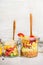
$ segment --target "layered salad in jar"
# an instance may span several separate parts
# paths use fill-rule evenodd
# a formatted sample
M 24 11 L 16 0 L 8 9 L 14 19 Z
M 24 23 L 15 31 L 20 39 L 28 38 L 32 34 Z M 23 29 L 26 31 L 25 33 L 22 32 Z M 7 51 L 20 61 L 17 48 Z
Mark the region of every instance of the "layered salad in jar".
M 22 39 L 22 45 L 21 52 L 21 56 L 30 57 L 34 57 L 38 55 L 38 43 L 37 45 L 38 41 L 35 37 L 25 37 L 25 35 Z
M 3 55 L 9 57 L 13 57 L 18 56 L 18 50 L 16 42 L 17 44 L 17 42 L 13 40 L 11 40 L 6 42 L 5 41 L 4 47 L 4 51 Z

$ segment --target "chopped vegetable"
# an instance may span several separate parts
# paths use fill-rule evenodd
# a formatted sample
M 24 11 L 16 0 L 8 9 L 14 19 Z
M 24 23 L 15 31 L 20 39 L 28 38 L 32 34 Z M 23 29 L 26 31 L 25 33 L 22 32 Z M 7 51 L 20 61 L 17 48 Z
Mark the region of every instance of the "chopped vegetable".
M 21 37 L 22 35 L 22 37 L 26 36 L 22 33 L 18 33 L 18 36 Z

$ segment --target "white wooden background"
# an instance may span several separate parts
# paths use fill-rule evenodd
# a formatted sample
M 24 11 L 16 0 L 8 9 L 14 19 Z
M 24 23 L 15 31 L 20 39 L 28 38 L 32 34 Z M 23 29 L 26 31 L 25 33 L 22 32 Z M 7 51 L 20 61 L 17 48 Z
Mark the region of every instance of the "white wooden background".
M 29 28 L 30 30 L 29 26 L 29 22 L 30 22 L 29 18 L 29 14 L 32 13 L 33 15 L 33 34 L 41 38 L 42 41 L 43 39 L 43 0 L 0 0 L 0 39 L 1 37 L 4 41 L 7 40 L 12 39 L 12 35 L 13 27 L 12 29 L 13 25 L 13 21 L 16 20 L 16 27 L 17 25 L 16 30 L 16 36 L 14 37 L 17 37 L 17 33 L 21 32 L 25 34 L 25 35 L 29 35 Z

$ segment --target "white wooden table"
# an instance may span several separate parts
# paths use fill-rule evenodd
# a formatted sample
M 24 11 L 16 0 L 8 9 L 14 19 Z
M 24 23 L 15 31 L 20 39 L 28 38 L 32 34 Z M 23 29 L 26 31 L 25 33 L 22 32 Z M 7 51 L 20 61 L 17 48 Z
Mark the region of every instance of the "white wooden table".
M 39 53 L 37 57 L 31 58 L 21 57 L 17 57 L 11 58 L 5 57 L 3 61 L 2 58 L 4 57 L 0 57 L 0 65 L 43 65 L 43 53 Z

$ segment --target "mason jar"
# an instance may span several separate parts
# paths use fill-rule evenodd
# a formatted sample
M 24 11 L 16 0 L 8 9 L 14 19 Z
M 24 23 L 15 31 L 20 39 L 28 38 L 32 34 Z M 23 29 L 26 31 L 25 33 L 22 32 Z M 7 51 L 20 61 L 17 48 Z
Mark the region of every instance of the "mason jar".
M 22 38 L 22 43 L 21 52 L 21 56 L 30 57 L 34 57 L 38 55 L 38 39 L 35 37 L 31 37 L 25 38 L 26 37 Z
M 18 52 L 17 41 L 11 40 L 6 42 L 5 41 L 4 48 L 4 53 L 3 51 L 4 56 L 10 57 L 14 57 L 18 56 Z

